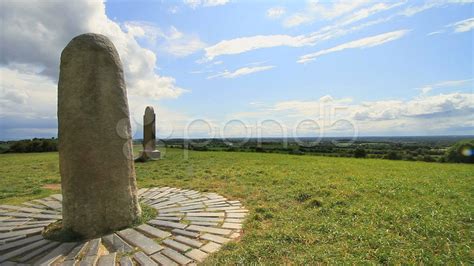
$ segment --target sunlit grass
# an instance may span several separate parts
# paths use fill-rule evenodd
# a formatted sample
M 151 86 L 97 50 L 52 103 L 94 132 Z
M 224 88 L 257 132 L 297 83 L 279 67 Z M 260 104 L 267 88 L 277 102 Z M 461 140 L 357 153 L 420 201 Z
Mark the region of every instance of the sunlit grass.
M 137 181 L 140 187 L 168 186 L 216 192 L 232 199 L 239 199 L 251 211 L 244 228 L 245 234 L 239 243 L 230 243 L 205 263 L 242 264 L 256 263 L 273 264 L 303 264 L 319 262 L 332 263 L 410 263 L 423 262 L 427 264 L 464 262 L 469 264 L 473 235 L 474 166 L 463 164 L 447 164 L 366 159 L 338 158 L 273 154 L 224 152 L 187 152 L 167 149 L 162 151 L 165 155 L 163 160 L 136 164 Z M 43 188 L 44 184 L 59 183 L 58 158 L 57 152 L 38 154 L 18 154 L 0 155 L 0 203 L 16 204 L 32 198 L 38 198 L 58 192 Z

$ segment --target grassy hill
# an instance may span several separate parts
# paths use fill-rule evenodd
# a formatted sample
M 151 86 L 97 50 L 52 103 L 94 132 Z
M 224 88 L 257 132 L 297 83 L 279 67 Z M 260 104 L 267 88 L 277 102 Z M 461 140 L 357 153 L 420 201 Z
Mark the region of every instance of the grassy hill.
M 248 264 L 253 263 L 276 264 L 288 263 L 299 264 L 316 262 L 337 263 L 394 263 L 401 262 L 408 263 L 423 262 L 427 264 L 464 262 L 469 263 L 473 246 L 474 182 L 474 165 L 394 161 L 371 159 L 338 158 L 276 154 L 225 152 L 187 152 L 187 160 L 183 150 L 167 149 L 163 160 L 135 165 L 139 187 L 156 186 L 171 186 L 217 192 L 229 198 L 241 200 L 250 212 L 244 228 L 245 233 L 240 242 L 227 244 L 222 251 L 211 257 L 206 263 Z M 59 178 L 58 153 L 0 154 L 0 203 L 18 204 L 29 199 L 42 197 L 57 192 Z

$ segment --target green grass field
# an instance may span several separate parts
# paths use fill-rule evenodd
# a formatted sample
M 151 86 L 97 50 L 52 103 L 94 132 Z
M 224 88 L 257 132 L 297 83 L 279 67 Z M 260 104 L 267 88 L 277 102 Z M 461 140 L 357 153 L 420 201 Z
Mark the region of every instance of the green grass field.
M 184 159 L 184 151 L 167 149 L 163 160 L 135 165 L 139 187 L 160 186 L 170 186 L 216 192 L 232 199 L 238 199 L 251 211 L 244 226 L 244 236 L 239 242 L 226 245 L 221 251 L 211 257 L 205 263 L 242 264 L 258 263 L 267 264 L 304 264 L 320 262 L 327 263 L 416 263 L 435 264 L 446 263 L 457 264 L 461 262 L 468 264 L 473 262 L 474 165 L 392 161 L 387 160 L 340 158 L 275 154 L 223 152 L 189 152 L 188 159 Z M 0 155 L 0 203 L 17 204 L 27 200 L 58 192 L 53 185 L 60 181 L 57 153 L 13 154 Z

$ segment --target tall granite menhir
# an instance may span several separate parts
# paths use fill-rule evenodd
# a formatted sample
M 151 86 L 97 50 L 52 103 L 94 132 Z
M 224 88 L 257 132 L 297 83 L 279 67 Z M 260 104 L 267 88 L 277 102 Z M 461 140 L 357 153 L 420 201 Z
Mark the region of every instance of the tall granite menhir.
M 118 54 L 112 42 L 106 36 L 95 34 L 84 34 L 74 38 L 62 52 L 58 90 L 59 151 L 61 180 L 63 197 L 63 227 L 89 238 L 129 226 L 142 214 L 138 201 L 132 149 L 132 142 L 128 103 L 122 65 Z
M 154 110 L 152 106 L 147 106 L 144 113 L 143 122 L 143 151 L 140 152 L 140 156 L 134 161 L 139 162 L 144 162 L 150 160 L 160 159 L 161 153 L 159 150 L 156 150 L 156 116 Z

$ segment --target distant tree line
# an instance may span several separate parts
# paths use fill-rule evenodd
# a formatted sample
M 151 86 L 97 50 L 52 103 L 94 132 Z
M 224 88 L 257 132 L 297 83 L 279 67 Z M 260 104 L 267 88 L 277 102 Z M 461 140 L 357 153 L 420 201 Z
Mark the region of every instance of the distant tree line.
M 315 145 L 307 145 L 301 142 L 289 141 L 284 146 L 281 139 L 276 139 L 259 141 L 251 139 L 252 140 L 244 141 L 237 139 L 224 141 L 220 139 L 196 139 L 186 143 L 183 139 L 167 140 L 162 140 L 166 147 L 187 149 L 198 151 L 217 151 L 240 152 L 279 153 L 283 153 L 295 155 L 314 155 L 336 157 L 375 158 L 394 160 L 418 161 L 433 162 L 449 162 L 472 163 L 473 157 L 473 146 L 474 140 L 451 141 L 441 138 L 438 141 L 435 137 L 417 138 L 413 137 L 409 139 L 396 139 L 396 141 L 378 140 L 358 140 L 353 143 L 343 139 L 339 139 L 338 143 L 344 145 L 337 145 L 332 141 L 322 141 Z M 343 144 L 347 141 L 347 145 Z
M 49 139 L 43 139 L 36 138 L 32 139 L 29 139 L 16 141 L 0 142 L 0 152 L 5 153 L 21 153 L 42 152 L 49 152 L 58 151 L 58 144 L 57 139 L 53 138 Z
M 474 163 L 474 139 L 461 140 L 437 139 L 433 137 L 419 138 L 411 137 L 410 139 L 396 138 L 392 141 L 385 139 L 363 139 L 352 142 L 339 138 L 338 143 L 343 145 L 337 145 L 332 141 L 322 141 L 315 145 L 304 143 L 279 139 L 269 139 L 260 141 L 253 139 L 246 141 L 239 139 L 228 140 L 216 139 L 197 139 L 187 142 L 182 139 L 159 140 L 167 147 L 200 151 L 256 152 L 263 153 L 283 153 L 295 155 L 314 155 L 336 157 L 375 158 L 394 160 L 461 163 Z M 35 138 L 26 140 L 0 142 L 0 153 L 50 152 L 58 150 L 58 143 L 56 138 L 42 139 Z

